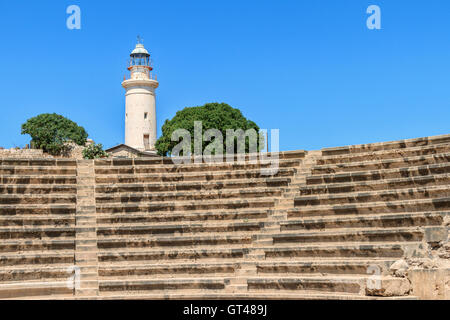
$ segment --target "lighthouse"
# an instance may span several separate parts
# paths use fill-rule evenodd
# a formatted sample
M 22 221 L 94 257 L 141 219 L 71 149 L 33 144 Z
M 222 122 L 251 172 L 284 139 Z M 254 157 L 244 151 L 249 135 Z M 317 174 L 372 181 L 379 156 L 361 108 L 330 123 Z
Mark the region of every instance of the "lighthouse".
M 156 97 L 155 92 L 159 84 L 152 71 L 150 55 L 138 37 L 138 42 L 135 48 L 130 55 L 128 69 L 130 72 L 130 78 L 123 81 L 122 85 L 126 92 L 125 123 L 125 145 L 132 148 L 146 153 L 155 152 L 155 144 L 157 136 L 156 117 Z

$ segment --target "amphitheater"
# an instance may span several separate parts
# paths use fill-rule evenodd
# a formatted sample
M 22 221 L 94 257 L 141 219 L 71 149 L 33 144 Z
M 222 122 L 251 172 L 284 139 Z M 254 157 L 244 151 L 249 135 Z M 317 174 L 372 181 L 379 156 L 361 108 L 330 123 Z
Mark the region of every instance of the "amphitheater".
M 448 239 L 450 196 L 450 134 L 434 137 L 307 151 L 280 152 L 278 172 L 272 176 L 263 175 L 265 162 L 208 163 L 175 165 L 170 158 L 134 158 L 89 160 L 3 157 L 0 162 L 0 299 L 327 299 L 450 299 L 450 246 Z

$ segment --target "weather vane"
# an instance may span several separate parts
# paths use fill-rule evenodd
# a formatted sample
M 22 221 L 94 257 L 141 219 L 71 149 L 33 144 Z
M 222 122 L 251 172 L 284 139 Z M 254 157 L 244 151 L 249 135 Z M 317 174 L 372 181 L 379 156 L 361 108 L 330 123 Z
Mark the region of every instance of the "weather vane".
M 142 36 L 138 35 L 137 38 L 138 44 L 143 44 L 144 39 L 140 37 Z

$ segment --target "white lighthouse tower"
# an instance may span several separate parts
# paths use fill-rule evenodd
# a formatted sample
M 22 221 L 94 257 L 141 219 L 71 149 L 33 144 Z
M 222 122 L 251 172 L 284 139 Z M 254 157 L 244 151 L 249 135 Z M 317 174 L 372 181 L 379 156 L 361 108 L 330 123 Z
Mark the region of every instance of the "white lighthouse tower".
M 156 118 L 156 111 L 155 90 L 160 85 L 151 72 L 153 69 L 151 65 L 150 55 L 138 37 L 138 42 L 135 49 L 131 52 L 128 70 L 132 73 L 130 79 L 125 79 L 122 84 L 126 91 L 125 137 L 125 145 L 141 151 L 155 151 L 155 144 L 157 135 Z

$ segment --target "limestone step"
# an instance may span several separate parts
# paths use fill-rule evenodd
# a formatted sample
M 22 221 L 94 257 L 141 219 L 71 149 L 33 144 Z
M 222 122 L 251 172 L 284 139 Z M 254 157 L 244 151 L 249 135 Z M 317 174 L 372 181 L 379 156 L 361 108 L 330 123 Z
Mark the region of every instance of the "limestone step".
M 206 274 L 222 274 L 233 273 L 239 268 L 239 264 L 234 263 L 179 263 L 171 262 L 170 264 L 162 264 L 160 263 L 156 264 L 146 263 L 145 265 L 139 264 L 131 264 L 123 266 L 111 265 L 105 265 L 103 264 L 99 266 L 99 276 L 104 279 L 112 279 L 123 276 L 135 277 L 148 276 L 158 276 L 189 275 L 202 277 Z
M 0 216 L 7 216 L 30 215 L 65 215 L 63 214 L 71 215 L 75 214 L 76 210 L 76 205 L 72 204 L 68 204 L 36 205 L 31 204 L 27 205 L 21 204 L 15 205 L 0 205 Z
M 76 203 L 77 199 L 76 194 L 58 194 L 60 195 L 51 194 L 41 195 L 43 194 L 35 195 L 8 194 L 0 194 L 0 205 L 7 204 L 5 205 L 18 204 L 72 204 Z
M 152 157 L 150 158 L 134 158 L 121 159 L 117 158 L 113 159 L 96 159 L 94 162 L 96 166 L 119 166 L 142 165 L 156 165 L 158 166 L 166 164 L 173 165 L 174 163 L 173 159 L 169 157 Z M 276 154 L 269 154 L 257 155 L 257 158 L 263 161 L 266 159 L 270 159 L 272 155 L 276 156 L 279 160 L 296 159 L 300 159 L 304 158 L 307 152 L 303 150 L 297 150 L 293 151 L 289 151 L 279 152 Z M 249 158 L 254 160 L 255 154 L 248 155 L 244 155 L 247 162 Z M 191 156 L 191 159 L 190 165 L 195 165 L 194 160 Z M 210 165 L 210 163 L 203 163 L 203 165 Z M 224 161 L 216 161 L 216 163 L 220 163 Z M 233 158 L 237 160 L 237 155 Z M 224 162 L 229 162 L 226 158 Z
M 301 185 L 299 188 L 300 195 L 310 195 L 342 193 L 361 192 L 380 190 L 392 190 L 406 188 L 445 185 L 450 185 L 450 174 L 442 174 L 440 175 L 435 175 L 412 177 L 392 179 L 382 180 L 368 181 L 345 183 L 337 183 L 317 185 L 311 185 L 307 186 Z
M 312 167 L 312 174 L 325 174 L 345 172 L 351 172 L 386 169 L 403 168 L 414 166 L 420 166 L 446 163 L 450 162 L 450 153 L 445 153 L 441 154 L 435 154 L 423 156 L 407 158 L 397 159 L 378 160 L 358 162 L 334 164 L 332 165 L 320 165 Z
M 445 198 L 427 199 L 401 201 L 375 202 L 358 203 L 354 204 L 329 205 L 296 208 L 288 210 L 288 218 L 337 215 L 364 214 L 391 213 L 395 213 L 435 211 L 445 211 L 450 209 L 450 197 Z
M 368 282 L 370 276 L 356 275 L 310 276 L 303 275 L 294 277 L 266 277 L 251 278 L 247 280 L 249 292 L 256 290 L 283 290 L 300 291 L 304 290 L 311 291 L 338 292 L 358 294 L 364 296 L 370 292 Z M 222 277 L 199 278 L 153 279 L 144 279 L 104 280 L 99 280 L 99 288 L 101 292 L 110 291 L 148 291 L 189 290 L 197 289 L 210 290 L 216 290 L 225 289 L 230 283 L 230 278 Z M 397 278 L 386 276 L 380 276 L 379 281 L 380 289 L 389 289 L 388 294 L 396 296 L 405 296 L 409 294 L 410 290 L 410 284 L 408 280 L 404 278 Z
M 305 178 L 308 185 L 328 184 L 335 183 L 346 183 L 353 182 L 372 181 L 413 177 L 434 175 L 439 174 L 446 174 L 450 173 L 450 163 L 444 163 L 442 164 L 438 164 L 423 166 L 414 166 L 406 168 L 384 169 L 376 170 L 372 171 L 350 172 L 335 174 L 312 175 Z
M 137 203 L 133 204 L 114 203 L 106 204 L 97 204 L 97 213 L 105 213 L 146 212 L 188 211 L 195 210 L 241 209 L 248 208 L 246 209 L 257 208 L 273 208 L 275 204 L 275 200 L 269 198 L 263 200 L 259 199 L 237 200 L 218 200 L 214 201 L 188 202 L 183 201 L 142 204 Z
M 168 236 L 132 238 L 125 237 L 108 239 L 109 238 L 100 238 L 97 240 L 98 248 L 102 250 L 111 249 L 134 248 L 140 248 L 177 247 L 182 251 L 182 247 L 197 247 L 199 246 L 203 248 L 218 246 L 231 245 L 235 244 L 240 245 L 250 245 L 253 240 L 252 234 L 246 233 L 247 234 L 235 235 L 226 235 L 194 236 Z
M 263 170 L 240 170 L 215 173 L 198 173 L 190 174 L 192 173 L 177 174 L 179 173 L 171 174 L 141 174 L 137 175 L 133 174 L 123 175 L 96 175 L 95 179 L 97 184 L 129 183 L 139 183 L 158 182 L 162 183 L 167 182 L 174 182 L 179 181 L 181 182 L 196 181 L 229 180 L 234 179 L 244 179 L 276 177 L 290 177 L 294 175 L 297 169 L 292 168 L 284 169 L 286 168 L 281 168 L 273 172 L 276 174 L 265 175 Z
M 294 200 L 295 207 L 306 206 L 334 205 L 345 204 L 352 204 L 368 202 L 378 202 L 383 201 L 385 202 L 401 200 L 411 200 L 433 198 L 450 197 L 450 184 L 447 185 L 422 187 L 392 190 L 380 190 L 357 193 L 327 194 L 321 195 L 296 197 Z
M 37 239 L 32 240 L 22 238 L 15 240 L 2 240 L 0 243 L 0 253 L 13 253 L 31 251 L 41 251 L 43 252 L 53 250 L 71 250 L 75 249 L 75 239 L 62 239 L 60 238 L 51 240 L 47 239 L 43 240 L 41 239 L 35 240 Z
M 43 281 L 44 279 L 48 280 L 55 279 L 61 279 L 66 280 L 70 277 L 74 275 L 72 265 L 66 264 L 67 265 L 37 266 L 32 265 L 25 268 L 21 266 L 17 267 L 5 268 L 6 267 L 0 268 L 0 288 L 4 282 L 24 281 L 37 280 Z
M 394 259 L 349 259 L 345 260 L 333 259 L 313 259 L 315 260 L 303 261 L 276 261 L 266 262 L 262 261 L 256 263 L 257 273 L 263 275 L 273 275 L 277 274 L 281 275 L 308 274 L 324 275 L 339 274 L 356 274 L 367 275 L 369 270 L 376 270 L 380 272 L 380 275 L 389 275 L 389 267 L 397 261 Z
M 77 183 L 77 179 L 75 175 L 33 175 L 0 175 L 0 184 L 33 185 L 40 185 L 44 184 L 55 185 L 62 185 L 66 184 L 69 185 L 73 185 Z
M 99 267 L 99 275 L 105 279 L 114 279 L 114 277 L 129 277 L 152 276 L 157 277 L 186 275 L 201 277 L 207 274 L 221 274 L 234 273 L 243 267 L 246 263 L 250 263 L 255 266 L 255 273 L 264 275 L 277 274 L 291 275 L 298 274 L 320 274 L 324 275 L 329 274 L 368 274 L 369 268 L 377 268 L 383 276 L 390 274 L 389 267 L 397 260 L 393 259 L 362 259 L 354 258 L 340 259 L 332 258 L 326 259 L 308 258 L 306 259 L 300 259 L 280 261 L 256 261 L 248 262 L 244 259 L 238 263 L 228 262 L 207 261 L 196 262 L 188 261 L 184 262 L 173 261 L 153 263 L 149 262 L 141 263 L 134 263 L 110 264 L 102 263 Z
M 385 150 L 401 149 L 421 146 L 425 146 L 436 145 L 450 142 L 450 135 L 440 135 L 438 136 L 428 137 L 394 141 L 368 144 L 356 145 L 342 147 L 328 148 L 322 149 L 322 154 L 325 156 L 340 155 L 370 152 Z
M 185 191 L 217 190 L 228 189 L 241 189 L 263 187 L 279 187 L 288 186 L 291 181 L 291 178 L 259 178 L 257 179 L 245 179 L 225 181 L 198 182 L 178 183 L 167 183 L 163 184 L 159 183 L 155 184 L 125 184 L 103 185 L 98 185 L 95 190 L 99 194 L 100 193 L 110 194 L 132 192 L 152 192 Z
M 61 226 L 66 227 L 75 225 L 75 215 L 70 215 L 68 214 L 59 216 L 57 215 L 41 217 L 36 215 L 6 216 L 0 216 L 0 226 L 3 227 L 26 226 Z
M 51 299 L 53 295 L 73 295 L 74 290 L 68 287 L 66 281 L 48 282 L 50 281 L 40 282 L 23 282 L 7 284 L 0 284 L 0 299 L 17 298 L 39 296 L 45 296 L 49 299 Z
M 42 167 L 38 166 L 6 166 L 2 165 L 0 168 L 0 174 L 3 175 L 60 175 L 76 176 L 77 172 L 76 168 L 67 167 L 45 166 Z
M 209 259 L 239 259 L 243 258 L 245 254 L 249 252 L 249 248 L 244 248 L 241 246 L 237 248 L 207 249 L 191 249 L 175 250 L 171 249 L 163 250 L 159 250 L 155 249 L 153 250 L 146 248 L 143 250 L 130 249 L 126 250 L 116 250 L 100 251 L 98 254 L 98 259 L 100 263 L 105 262 L 109 263 L 114 262 L 146 261 L 167 260 L 190 259 L 188 260 Z
M 376 242 L 368 243 L 350 242 L 343 244 L 339 242 L 337 243 L 307 244 L 299 244 L 291 245 L 281 244 L 261 249 L 265 252 L 265 259 L 280 259 L 302 257 L 327 258 L 347 258 L 351 257 L 358 258 L 392 258 L 415 257 L 422 257 L 426 254 L 424 245 L 420 242 L 394 243 L 382 243 Z
M 219 279 L 232 279 L 238 286 L 240 281 L 245 286 L 245 277 L 236 277 L 235 272 L 231 269 L 229 270 L 225 268 L 224 269 L 216 268 L 199 268 L 193 267 L 193 270 L 197 270 L 201 273 L 193 273 L 192 271 L 183 273 L 175 273 L 171 274 L 163 273 L 162 274 L 156 273 L 148 273 L 148 269 L 138 269 L 144 273 L 137 275 L 133 273 L 129 274 L 119 274 L 112 276 L 103 276 L 99 277 L 99 281 L 108 281 L 112 280 L 127 281 L 144 281 L 148 279 L 160 281 L 170 281 L 180 279 L 188 278 L 192 280 L 200 279 L 200 280 L 206 277 L 213 277 Z
M 265 219 L 273 213 L 273 209 L 268 208 L 254 209 L 230 210 L 214 210 L 214 208 L 210 210 L 192 212 L 180 211 L 174 211 L 162 213 L 155 213 L 149 214 L 144 211 L 135 213 L 131 211 L 126 213 L 103 213 L 99 212 L 97 215 L 97 222 L 99 225 L 104 224 L 108 224 L 161 223 L 197 222 L 220 221 L 242 221 L 244 222 Z
M 153 165 L 140 165 L 118 166 L 95 166 L 95 173 L 98 175 L 108 175 L 131 174 L 167 173 L 210 172 L 226 171 L 247 170 L 252 170 L 270 167 L 272 163 L 251 163 L 247 162 L 245 163 L 225 163 L 178 165 L 161 165 L 157 166 Z M 301 161 L 297 160 L 279 160 L 278 167 L 283 168 L 296 167 L 300 165 Z
M 27 226 L 25 227 L 0 227 L 0 239 L 37 239 L 52 238 L 71 237 L 75 237 L 76 230 L 74 226 L 70 227 L 45 227 Z
M 357 294 L 364 296 L 368 290 L 369 275 L 363 276 L 354 275 L 330 276 L 325 276 L 320 275 L 315 276 L 275 277 L 261 277 L 248 279 L 248 288 L 250 292 L 254 290 L 285 290 L 294 291 L 311 290 L 329 292 L 339 292 Z M 386 276 L 379 276 L 380 286 L 380 291 L 384 288 L 388 288 L 393 291 L 389 294 L 396 296 L 407 296 L 411 289 L 409 281 L 405 278 L 397 278 Z
M 414 300 L 418 300 L 418 297 L 409 295 L 408 296 L 394 297 L 363 296 L 359 295 L 344 293 L 339 293 L 321 292 L 309 290 L 304 290 L 297 292 L 275 291 L 265 290 L 262 292 L 231 292 L 227 293 L 222 290 L 209 290 L 206 292 L 203 290 L 185 290 L 181 293 L 176 290 L 166 290 L 160 293 L 150 292 L 101 292 L 100 295 L 88 295 L 80 297 L 74 297 L 70 295 L 52 295 L 50 299 L 55 300 L 151 300 L 247 300 L 340 300 L 344 301 L 349 300 Z M 48 296 L 34 296 L 32 297 L 20 297 L 20 300 L 48 300 Z
M 146 193 L 126 193 L 104 194 L 96 194 L 96 205 L 111 203 L 147 203 L 145 202 L 156 203 L 166 201 L 198 201 L 217 200 L 221 199 L 225 200 L 232 199 L 242 199 L 259 198 L 280 197 L 283 191 L 278 188 L 250 188 L 243 190 L 232 190 L 193 192 L 182 192 L 162 193 L 158 192 Z
M 5 185 L 0 185 L 0 194 L 4 195 L 9 194 L 35 195 L 58 194 L 76 194 L 77 190 L 76 185 L 39 185 L 17 184 L 15 185 L 7 184 Z
M 321 218 L 296 220 L 281 222 L 280 225 L 282 231 L 293 230 L 308 230 L 321 229 L 348 228 L 373 227 L 379 227 L 394 228 L 400 226 L 406 227 L 421 226 L 439 226 L 443 224 L 443 218 L 441 213 L 437 212 L 418 212 L 414 213 L 381 214 L 363 215 L 355 215 Z
M 317 165 L 325 165 L 343 163 L 360 162 L 364 161 L 402 158 L 422 156 L 443 153 L 448 153 L 450 150 L 450 143 L 444 143 L 440 144 L 428 145 L 423 146 L 398 149 L 382 150 L 378 151 L 374 151 L 363 153 L 358 153 L 342 155 L 332 156 L 324 156 L 317 159 Z
M 59 250 L 57 251 L 33 251 L 25 252 L 1 253 L 0 258 L 0 267 L 10 266 L 29 265 L 39 265 L 62 264 L 74 264 L 74 250 Z
M 182 290 L 191 289 L 216 290 L 225 289 L 225 286 L 229 283 L 228 279 L 217 278 L 205 279 L 185 278 L 187 279 L 155 280 L 150 279 L 128 280 L 99 280 L 99 289 L 101 292 L 108 291 L 136 291 L 159 290 L 176 290 L 174 289 Z
M 372 228 L 336 229 L 332 231 L 302 231 L 301 233 L 291 232 L 283 232 L 280 234 L 272 236 L 274 244 L 283 243 L 314 243 L 335 242 L 339 242 L 343 243 L 348 242 L 388 242 L 392 243 L 397 242 L 403 242 L 412 241 L 416 242 L 421 241 L 424 237 L 424 230 L 418 227 L 399 227 L 395 228 Z
M 36 158 L 32 159 L 14 158 L 0 158 L 0 166 L 47 166 L 70 167 L 77 167 L 77 161 L 73 159 L 46 159 L 44 158 L 40 159 Z
M 149 224 L 145 223 L 133 224 L 97 224 L 97 234 L 100 236 L 127 235 L 158 235 L 171 234 L 206 233 L 214 232 L 217 233 L 247 231 L 260 231 L 264 226 L 264 222 L 257 222 L 237 223 L 228 221 L 225 223 L 215 223 L 207 222 L 209 223 L 181 224 L 178 222 L 175 224 Z

